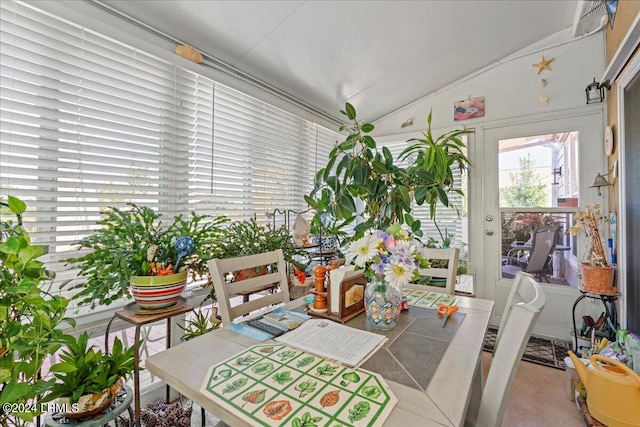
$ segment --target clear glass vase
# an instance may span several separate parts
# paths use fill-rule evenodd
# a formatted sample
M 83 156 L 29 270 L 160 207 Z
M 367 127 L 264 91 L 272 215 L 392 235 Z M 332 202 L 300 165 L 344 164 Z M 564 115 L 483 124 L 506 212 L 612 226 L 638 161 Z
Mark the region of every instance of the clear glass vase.
M 373 328 L 384 330 L 389 330 L 395 327 L 401 310 L 402 292 L 399 288 L 388 283 L 384 279 L 384 277 L 376 276 L 372 281 L 368 283 L 365 292 L 365 309 L 368 321 Z

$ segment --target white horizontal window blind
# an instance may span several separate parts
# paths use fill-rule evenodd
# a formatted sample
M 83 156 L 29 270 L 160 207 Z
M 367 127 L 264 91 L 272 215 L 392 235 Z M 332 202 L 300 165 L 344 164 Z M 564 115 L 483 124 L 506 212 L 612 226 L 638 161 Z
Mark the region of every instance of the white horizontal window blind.
M 24 220 L 35 241 L 49 246 L 48 266 L 59 274 L 56 284 L 76 275 L 59 261 L 77 255 L 72 244 L 96 227 L 102 209 L 131 202 L 152 207 L 168 217 L 194 210 L 202 214 L 227 214 L 235 219 L 265 218 L 264 212 L 279 208 L 301 210 L 306 207 L 303 197 L 312 187 L 315 170 L 326 162 L 326 157 L 337 134 L 158 58 L 114 40 L 102 36 L 82 26 L 40 11 L 31 4 L 3 1 L 0 7 L 0 193 L 14 195 L 26 201 L 30 210 Z
M 310 192 L 317 165 L 325 163 L 332 146 L 326 143 L 335 133 L 319 127 L 282 110 L 222 85 L 216 85 L 214 94 L 213 135 L 211 171 L 211 194 L 215 211 L 224 214 L 235 220 L 256 217 L 259 222 L 267 222 L 266 213 L 286 209 L 301 211 L 307 209 L 302 195 Z
M 451 244 L 457 247 L 461 247 L 463 243 L 468 243 L 464 237 L 466 217 L 466 198 L 456 193 L 450 192 L 448 195 L 451 207 L 445 207 L 438 203 L 436 209 L 436 221 L 443 235 L 447 234 L 451 236 Z M 442 244 L 442 239 L 434 223 L 430 217 L 429 206 L 425 204 L 421 206 L 413 203 L 411 215 L 415 218 L 421 221 L 424 236 L 423 240 L 426 242 L 427 238 L 432 237 Z M 408 145 L 406 141 L 398 141 L 379 144 L 382 146 L 386 146 L 391 152 L 396 160 L 400 154 Z M 454 168 L 455 189 L 460 189 L 467 195 L 467 182 L 466 175 L 461 174 L 460 169 Z M 404 167 L 408 166 L 408 159 L 400 164 Z

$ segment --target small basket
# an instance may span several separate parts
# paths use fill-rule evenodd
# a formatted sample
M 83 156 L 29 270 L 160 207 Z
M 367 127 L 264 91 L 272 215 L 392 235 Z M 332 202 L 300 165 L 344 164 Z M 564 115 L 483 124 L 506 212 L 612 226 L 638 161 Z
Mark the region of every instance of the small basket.
M 587 292 L 606 294 L 611 294 L 617 291 L 613 288 L 614 282 L 615 266 L 599 267 L 595 267 L 588 264 L 582 264 L 582 289 Z

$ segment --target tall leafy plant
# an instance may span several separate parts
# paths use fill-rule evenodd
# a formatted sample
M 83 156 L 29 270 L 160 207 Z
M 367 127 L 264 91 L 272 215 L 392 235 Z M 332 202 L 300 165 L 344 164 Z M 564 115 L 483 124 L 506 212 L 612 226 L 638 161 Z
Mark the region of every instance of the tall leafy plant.
M 436 209 L 438 204 L 448 207 L 455 207 L 450 203 L 449 196 L 451 192 L 464 196 L 463 191 L 455 187 L 454 169 L 458 168 L 462 171 L 466 170 L 473 165 L 465 152 L 466 147 L 461 137 L 466 134 L 473 133 L 473 131 L 463 129 L 450 131 L 434 138 L 432 131 L 432 113 L 430 111 L 427 122 L 427 130 L 423 134 L 423 138 L 414 138 L 407 141 L 410 145 L 400 155 L 398 159 L 402 160 L 413 157 L 413 161 L 407 171 L 409 178 L 407 183 L 410 188 L 414 189 L 414 201 L 419 205 L 427 204 L 429 207 L 430 217 L 437 229 L 443 242 L 447 239 L 439 227 L 436 218 Z
M 33 245 L 28 232 L 15 218 L 26 212 L 26 204 L 16 197 L 8 196 L 7 201 L 0 206 L 0 212 L 3 216 L 0 222 L 0 383 L 0 403 L 4 405 L 0 413 L 0 425 L 20 426 L 29 424 L 41 413 L 37 399 L 53 387 L 54 379 L 47 380 L 40 378 L 40 372 L 45 358 L 57 352 L 63 343 L 62 332 L 58 327 L 64 322 L 74 327 L 74 321 L 65 317 L 68 300 L 60 296 L 49 293 L 44 287 L 56 276 L 37 259 L 47 253 L 47 247 L 40 245 Z M 9 408 L 35 408 L 35 411 L 14 412 L 5 410 L 4 403 Z
M 356 235 L 361 235 L 364 230 L 371 228 L 384 229 L 393 223 L 400 222 L 409 224 L 414 232 L 420 233 L 420 223 L 410 216 L 412 199 L 410 183 L 411 179 L 406 169 L 396 164 L 389 149 L 385 147 L 379 150 L 375 140 L 370 134 L 374 129 L 374 124 L 364 123 L 358 120 L 355 108 L 347 102 L 342 112 L 351 123 L 340 128 L 349 132 L 346 140 L 336 146 L 330 153 L 327 165 L 317 172 L 314 189 L 304 198 L 310 207 L 321 213 L 328 213 L 338 220 L 348 220 L 359 215 L 365 220 L 355 227 Z M 363 205 L 361 209 L 356 208 L 358 199 Z
M 340 130 L 349 130 L 347 138 L 330 152 L 327 165 L 317 172 L 314 189 L 305 199 L 309 206 L 319 212 L 327 212 L 337 219 L 347 220 L 359 215 L 364 220 L 354 228 L 358 238 L 364 230 L 374 228 L 383 229 L 394 223 L 406 223 L 416 236 L 421 236 L 421 223 L 410 215 L 413 202 L 419 205 L 428 204 L 431 216 L 443 240 L 445 239 L 436 222 L 436 208 L 439 203 L 450 208 L 449 194 L 453 192 L 464 195 L 460 189 L 455 188 L 454 168 L 466 169 L 472 165 L 464 151 L 465 145 L 460 137 L 473 131 L 468 130 L 454 130 L 434 138 L 431 128 L 432 116 L 430 112 L 427 122 L 428 126 L 423 138 L 409 140 L 410 145 L 399 156 L 398 161 L 410 160 L 410 165 L 406 168 L 397 163 L 386 146 L 379 149 L 371 134 L 375 125 L 358 121 L 354 107 L 348 102 L 342 112 L 351 123 Z M 358 209 L 358 201 L 362 202 L 362 208 Z

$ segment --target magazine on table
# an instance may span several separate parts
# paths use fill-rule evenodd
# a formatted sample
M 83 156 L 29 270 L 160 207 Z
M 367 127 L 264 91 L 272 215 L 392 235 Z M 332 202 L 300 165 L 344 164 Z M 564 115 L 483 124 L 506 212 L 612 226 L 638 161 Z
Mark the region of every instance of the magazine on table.
M 297 328 L 281 336 L 274 338 L 278 341 L 323 357 L 334 360 L 339 363 L 353 367 L 358 367 L 372 355 L 376 350 L 382 346 L 387 339 L 385 336 L 354 328 L 325 319 L 310 319 Z

